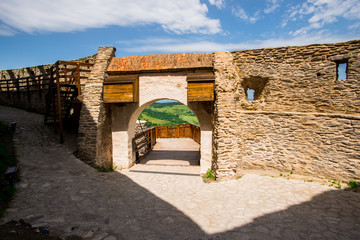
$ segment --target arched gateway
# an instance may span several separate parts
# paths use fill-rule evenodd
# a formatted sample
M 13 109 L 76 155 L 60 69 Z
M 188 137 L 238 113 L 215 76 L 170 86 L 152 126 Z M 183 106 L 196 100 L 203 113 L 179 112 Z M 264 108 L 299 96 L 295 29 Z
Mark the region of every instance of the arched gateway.
M 200 158 L 201 174 L 211 168 L 212 156 L 212 128 L 214 89 L 214 77 L 211 54 L 203 53 L 192 54 L 174 54 L 122 57 L 112 57 L 111 61 L 106 69 L 106 75 L 103 85 L 102 101 L 99 102 L 103 117 L 103 124 L 98 124 L 99 128 L 96 139 L 96 165 L 103 167 L 117 166 L 119 168 L 128 168 L 135 164 L 136 159 L 133 141 L 135 134 L 135 124 L 141 112 L 149 105 L 159 100 L 170 99 L 178 101 L 189 107 L 196 115 L 199 121 L 201 133 L 200 148 Z M 82 115 L 88 115 L 89 109 L 82 109 Z M 82 126 L 87 126 L 80 121 L 80 135 Z M 91 94 L 83 94 L 92 98 Z M 85 91 L 90 87 L 86 86 Z

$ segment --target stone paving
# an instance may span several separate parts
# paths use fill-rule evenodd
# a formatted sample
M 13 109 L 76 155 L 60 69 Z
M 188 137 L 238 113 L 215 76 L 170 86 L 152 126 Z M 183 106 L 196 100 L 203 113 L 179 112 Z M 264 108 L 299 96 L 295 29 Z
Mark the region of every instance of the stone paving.
M 188 138 L 158 138 L 155 146 L 151 153 L 141 160 L 140 164 L 155 165 L 164 165 L 183 166 L 199 166 L 200 162 L 200 156 L 199 147 L 201 146 L 192 139 Z M 200 168 L 198 167 L 199 171 L 200 173 Z
M 71 235 L 78 235 L 85 239 L 104 240 L 133 239 L 360 239 L 360 194 L 338 190 L 316 183 L 267 177 L 248 174 L 239 179 L 215 183 L 203 183 L 199 175 L 163 174 L 169 171 L 174 171 L 174 166 L 149 166 L 143 171 L 122 170 L 118 172 L 100 173 L 71 155 L 74 149 L 69 138 L 65 139 L 68 144 L 58 144 L 51 130 L 43 125 L 43 116 L 8 107 L 0 106 L 0 121 L 16 120 L 18 124 L 14 138 L 21 171 L 20 189 L 2 221 L 24 219 L 34 226 L 46 226 L 52 234 L 56 234 L 64 238 Z M 185 166 L 181 168 L 190 168 L 193 166 Z

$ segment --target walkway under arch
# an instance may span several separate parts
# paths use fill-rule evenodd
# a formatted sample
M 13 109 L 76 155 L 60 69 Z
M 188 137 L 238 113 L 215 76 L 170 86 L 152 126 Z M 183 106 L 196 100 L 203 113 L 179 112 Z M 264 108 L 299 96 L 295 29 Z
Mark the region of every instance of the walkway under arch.
M 193 140 L 189 138 L 158 138 L 155 146 L 153 150 L 147 155 L 137 164 L 130 168 L 130 171 L 135 172 L 142 172 L 163 174 L 189 175 L 193 176 L 200 174 L 200 145 Z
M 155 146 L 153 150 L 145 157 L 140 161 L 140 164 L 155 165 L 161 165 L 184 166 L 196 166 L 200 165 L 199 150 L 200 145 L 193 140 L 189 138 L 172 138 L 168 139 L 164 138 L 158 138 Z
M 139 74 L 138 78 L 139 90 L 139 101 L 134 103 L 111 104 L 112 132 L 112 155 L 113 165 L 123 169 L 132 167 L 136 161 L 133 139 L 135 135 L 135 126 L 141 112 L 153 103 L 157 101 L 166 99 L 178 101 L 191 109 L 197 117 L 199 122 L 201 131 L 200 156 L 200 171 L 203 175 L 207 170 L 211 168 L 212 158 L 212 134 L 213 126 L 212 121 L 213 109 L 213 102 L 192 102 L 188 101 L 187 90 L 187 71 L 182 72 L 156 73 Z

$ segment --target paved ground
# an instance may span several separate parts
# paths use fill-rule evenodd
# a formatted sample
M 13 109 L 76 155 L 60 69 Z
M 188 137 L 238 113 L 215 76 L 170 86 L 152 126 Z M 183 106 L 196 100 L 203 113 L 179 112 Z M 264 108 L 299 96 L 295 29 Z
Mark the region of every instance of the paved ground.
M 189 138 L 158 138 L 155 146 L 151 153 L 141 160 L 140 164 L 153 165 L 159 165 L 190 166 L 199 166 L 200 162 L 199 161 L 200 157 L 199 150 L 199 144 L 193 140 Z M 200 167 L 197 167 L 199 170 L 200 172 Z
M 314 183 L 253 175 L 246 175 L 238 180 L 207 184 L 202 182 L 199 176 L 166 174 L 169 169 L 175 167 L 151 166 L 156 173 L 145 171 L 126 171 L 107 173 L 100 173 L 83 163 L 72 155 L 73 149 L 66 145 L 61 145 L 54 141 L 52 133 L 42 125 L 42 116 L 24 112 L 20 110 L 0 106 L 0 120 L 6 121 L 15 120 L 19 123 L 15 136 L 16 147 L 21 169 L 21 189 L 17 194 L 6 216 L 2 221 L 23 219 L 36 226 L 47 226 L 51 232 L 64 237 L 75 234 L 88 239 L 108 240 L 121 239 L 360 239 L 360 194 L 338 190 Z

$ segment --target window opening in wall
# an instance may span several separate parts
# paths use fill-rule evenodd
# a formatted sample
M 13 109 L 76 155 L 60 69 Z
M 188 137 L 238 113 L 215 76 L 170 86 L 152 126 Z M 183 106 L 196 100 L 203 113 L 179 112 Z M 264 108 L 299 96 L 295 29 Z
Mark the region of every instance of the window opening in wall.
M 339 62 L 341 63 L 337 63 L 337 80 L 346 80 L 347 78 L 347 62 Z
M 243 83 L 242 81 L 242 86 L 245 92 L 246 98 L 249 101 L 254 101 L 265 98 L 264 97 L 264 95 L 266 91 L 264 93 L 265 86 L 267 85 L 268 79 L 269 78 L 265 78 L 257 76 L 252 76 L 249 78 L 244 78 Z
M 247 99 L 250 101 L 254 101 L 254 97 L 255 91 L 256 90 L 248 88 L 247 91 Z

